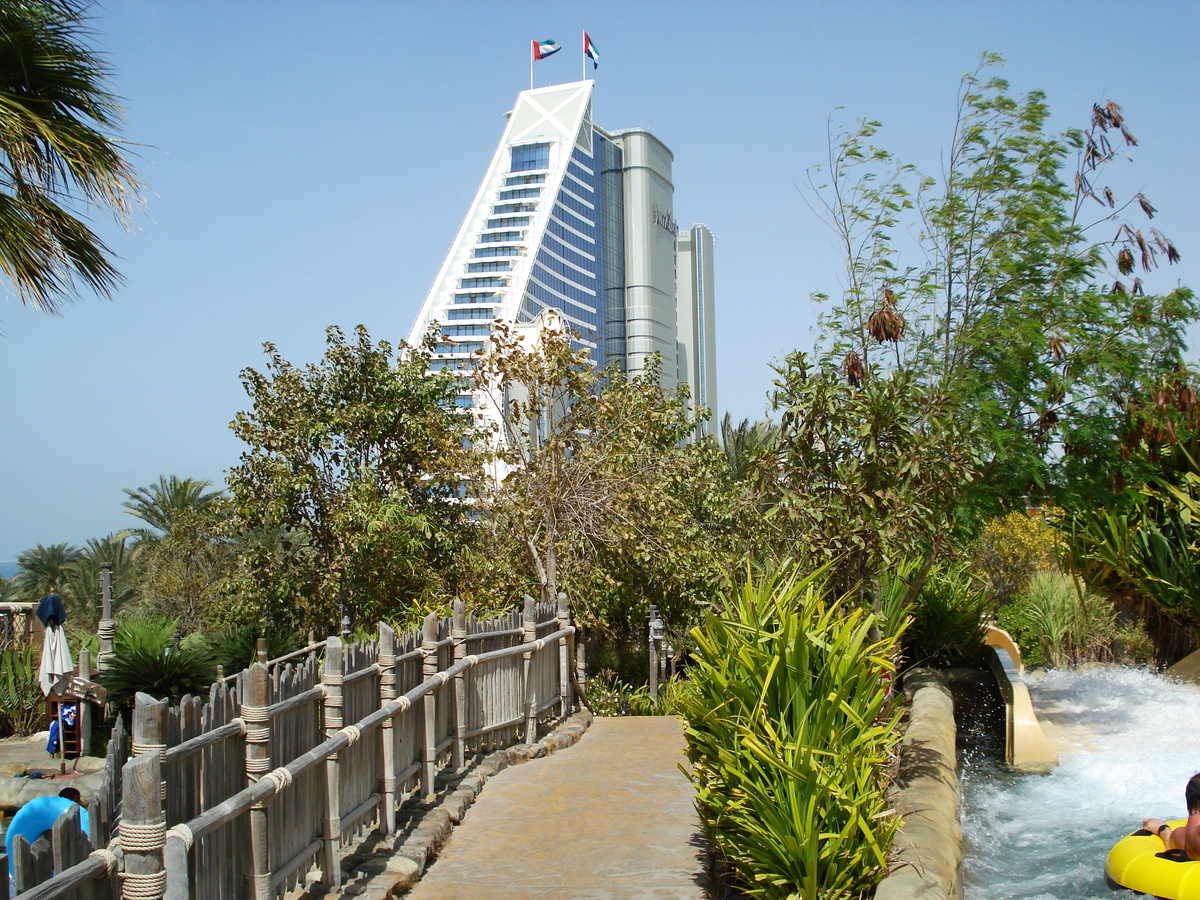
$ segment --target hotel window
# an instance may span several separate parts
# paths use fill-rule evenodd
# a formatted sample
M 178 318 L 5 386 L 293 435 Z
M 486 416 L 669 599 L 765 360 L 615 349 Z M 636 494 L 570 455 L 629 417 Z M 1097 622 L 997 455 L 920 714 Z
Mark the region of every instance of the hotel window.
M 528 225 L 530 221 L 529 216 L 508 216 L 510 217 L 493 218 L 488 220 L 485 228 L 499 228 Z
M 532 212 L 536 211 L 537 205 L 532 203 L 505 203 L 497 204 L 493 209 L 493 215 L 503 215 L 517 213 Z
M 514 189 L 502 190 L 499 195 L 499 200 L 513 200 L 527 198 L 536 198 L 540 196 L 541 188 L 516 188 Z
M 471 319 L 492 319 L 494 312 L 494 307 L 472 307 L 463 309 L 452 309 L 448 310 L 448 319 L 452 320 Z
M 469 263 L 466 272 L 501 271 L 511 271 L 512 266 L 511 262 L 498 260 L 494 261 Z
M 446 337 L 479 336 L 484 336 L 490 334 L 490 326 L 486 324 L 462 324 L 458 325 L 443 325 L 441 329 L 442 335 Z
M 522 238 L 524 232 L 518 231 L 486 233 L 479 236 L 479 243 L 490 243 L 514 241 Z
M 538 174 L 518 176 L 507 176 L 505 183 L 506 186 L 535 184 L 540 184 L 544 183 L 546 179 L 546 174 Z
M 488 277 L 464 278 L 460 280 L 459 288 L 499 287 L 507 285 L 507 279 L 499 277 L 490 276 Z
M 453 300 L 455 304 L 486 303 L 494 302 L 496 295 L 494 292 L 473 292 L 471 293 L 461 293 L 455 294 Z
M 519 146 L 511 148 L 511 159 L 510 172 L 519 172 L 545 169 L 549 168 L 549 143 Z
M 473 255 L 476 258 L 501 257 L 513 256 L 517 255 L 517 246 L 498 246 L 496 247 L 484 247 L 475 249 Z

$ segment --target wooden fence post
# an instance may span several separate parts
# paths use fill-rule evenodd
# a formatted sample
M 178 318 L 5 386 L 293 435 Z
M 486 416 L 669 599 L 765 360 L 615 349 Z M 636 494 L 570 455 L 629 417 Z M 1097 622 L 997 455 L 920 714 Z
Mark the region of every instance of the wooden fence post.
M 166 873 L 163 863 L 163 849 L 165 842 L 165 823 L 161 793 L 161 762 L 158 752 L 143 752 L 124 766 L 122 784 L 122 817 L 119 829 L 119 838 L 123 854 L 123 865 L 121 895 L 124 900 L 161 900 L 165 890 Z
M 79 751 L 80 757 L 91 756 L 92 707 L 92 703 L 84 697 L 79 700 L 77 713 L 78 717 Z M 80 677 L 88 681 L 92 680 L 90 651 L 81 648 L 78 655 L 78 670 Z
M 436 726 L 437 691 L 430 691 L 423 696 L 423 755 L 422 790 L 427 799 L 435 794 L 436 754 L 437 737 Z M 427 680 L 437 674 L 438 666 L 437 640 L 438 636 L 438 618 L 435 613 L 431 613 L 424 618 L 421 645 L 423 679 Z
M 327 806 L 323 833 L 324 851 L 322 878 L 326 886 L 332 889 L 341 885 L 340 850 L 340 753 L 334 752 L 326 760 Z M 322 682 L 325 691 L 324 710 L 325 738 L 333 737 L 343 726 L 343 699 L 342 688 L 344 668 L 342 639 L 331 635 L 327 640 Z
M 394 717 L 388 717 L 382 722 L 381 731 L 383 771 L 381 790 L 383 800 L 381 813 L 380 830 L 384 836 L 391 834 L 395 824 L 396 800 L 396 778 Z M 380 671 L 380 707 L 384 707 L 396 696 L 395 683 L 396 678 L 395 631 L 385 623 L 379 622 L 379 647 L 377 660 Z
M 167 747 L 165 738 L 169 708 L 169 700 L 159 701 L 147 694 L 139 692 L 135 695 L 135 705 L 133 715 L 133 731 L 130 752 L 132 758 L 148 752 L 154 752 L 158 757 L 160 762 L 159 769 L 161 773 Z M 165 811 L 166 785 L 163 780 L 159 791 L 161 804 Z
M 523 655 L 524 719 L 524 739 L 526 744 L 534 744 L 537 740 L 537 688 L 533 665 L 534 653 L 533 644 L 536 640 L 536 609 L 535 602 L 531 596 L 525 594 L 522 624 L 523 628 L 522 640 L 526 648 Z
M 100 672 L 106 672 L 113 652 L 113 638 L 115 634 L 115 623 L 112 617 L 111 598 L 111 588 L 113 564 L 109 562 L 102 562 L 100 566 L 101 586 L 101 613 L 98 626 L 99 644 L 97 660 L 97 667 Z
M 570 667 L 571 663 L 568 636 L 559 637 L 559 690 L 560 704 L 559 715 L 564 718 L 573 711 L 573 701 L 570 674 Z M 567 595 L 561 592 L 557 596 L 557 630 L 562 630 L 570 627 L 571 621 Z
M 245 695 L 242 700 L 240 715 L 246 726 L 245 743 L 245 771 L 248 783 L 255 783 L 271 770 L 268 671 L 266 666 L 257 662 L 249 668 Z M 247 875 L 247 897 L 253 900 L 269 900 L 271 872 L 269 850 L 267 801 L 260 801 L 249 809 L 249 818 L 253 872 Z
M 453 692 L 454 701 L 453 766 L 456 772 L 462 771 L 465 766 L 466 705 L 466 671 L 462 670 L 455 676 Z M 453 603 L 453 615 L 451 633 L 453 645 L 453 658 L 455 665 L 466 657 L 466 617 L 465 604 L 457 598 Z

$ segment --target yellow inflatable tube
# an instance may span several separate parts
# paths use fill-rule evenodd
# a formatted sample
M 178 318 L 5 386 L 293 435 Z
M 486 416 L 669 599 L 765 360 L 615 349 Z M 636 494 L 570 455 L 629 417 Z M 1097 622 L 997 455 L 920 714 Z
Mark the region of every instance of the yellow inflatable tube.
M 1138 892 L 1172 900 L 1198 900 L 1200 896 L 1200 861 L 1189 861 L 1181 858 L 1180 852 L 1165 853 L 1162 838 L 1140 829 L 1121 840 L 1110 850 L 1105 865 L 1105 875 L 1118 885 Z M 1187 819 L 1167 822 L 1173 828 L 1186 825 Z

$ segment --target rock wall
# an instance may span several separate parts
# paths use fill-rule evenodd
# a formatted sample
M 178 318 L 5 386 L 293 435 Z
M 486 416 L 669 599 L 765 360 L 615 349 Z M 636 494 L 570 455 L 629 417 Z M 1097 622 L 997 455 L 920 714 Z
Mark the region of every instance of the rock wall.
M 893 806 L 904 821 L 894 841 L 894 867 L 877 888 L 875 900 L 957 900 L 959 893 L 959 870 L 961 859 L 961 838 L 956 750 L 956 731 L 953 700 L 943 674 L 930 669 L 914 669 L 905 676 L 904 688 L 911 701 L 909 724 L 901 743 L 899 771 L 890 793 Z

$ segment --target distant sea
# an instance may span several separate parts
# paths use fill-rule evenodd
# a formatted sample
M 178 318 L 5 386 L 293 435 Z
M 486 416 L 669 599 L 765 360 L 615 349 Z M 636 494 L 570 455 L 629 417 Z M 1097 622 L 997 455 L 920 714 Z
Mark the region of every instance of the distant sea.
M 7 579 L 11 579 L 16 572 L 17 566 L 15 561 L 0 561 L 0 577 Z

